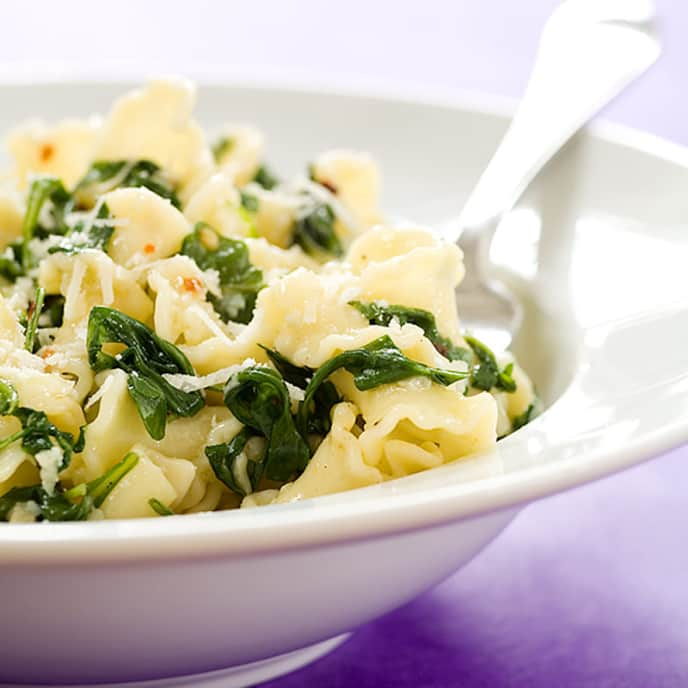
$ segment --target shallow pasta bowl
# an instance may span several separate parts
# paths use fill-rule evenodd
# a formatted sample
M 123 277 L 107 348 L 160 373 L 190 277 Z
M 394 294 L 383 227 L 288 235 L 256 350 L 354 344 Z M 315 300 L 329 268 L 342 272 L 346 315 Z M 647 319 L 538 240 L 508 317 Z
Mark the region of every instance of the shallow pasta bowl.
M 0 526 L 0 585 L 4 632 L 0 646 L 0 682 L 31 684 L 127 683 L 162 686 L 153 679 L 181 676 L 169 685 L 249 685 L 294 668 L 332 648 L 344 633 L 400 605 L 458 569 L 497 535 L 528 502 L 632 465 L 688 440 L 688 288 L 684 265 L 688 245 L 688 151 L 619 127 L 580 135 L 544 173 L 498 231 L 492 254 L 503 278 L 527 306 L 524 328 L 516 344 L 517 355 L 536 381 L 548 408 L 540 418 L 500 443 L 494 451 L 399 480 L 338 495 L 251 510 L 145 520 Z M 292 89 L 207 85 L 202 90 L 198 117 L 210 129 L 227 119 L 253 121 L 268 133 L 275 167 L 290 173 L 320 150 L 336 145 L 367 149 L 378 158 L 386 176 L 385 208 L 392 213 L 438 227 L 454 214 L 503 133 L 509 118 L 496 107 L 430 97 L 371 96 Z M 41 111 L 51 118 L 102 110 L 126 86 L 114 84 L 3 85 L 0 130 Z

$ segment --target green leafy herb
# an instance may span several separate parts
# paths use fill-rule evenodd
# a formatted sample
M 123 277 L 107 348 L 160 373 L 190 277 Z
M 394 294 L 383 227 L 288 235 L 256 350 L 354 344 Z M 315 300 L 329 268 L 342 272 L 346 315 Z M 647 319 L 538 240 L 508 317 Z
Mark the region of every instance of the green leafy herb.
M 531 403 L 523 413 L 518 415 L 513 419 L 512 424 L 512 433 L 519 429 L 526 425 L 537 416 L 536 407 L 536 403 Z
M 16 240 L 8 244 L 4 252 L 0 257 L 0 276 L 11 282 L 15 282 L 17 278 L 25 274 L 24 268 L 22 262 L 23 240 Z
M 220 138 L 212 144 L 211 148 L 215 162 L 219 162 L 224 156 L 227 153 L 234 147 L 234 138 L 225 136 Z
M 255 491 L 262 476 L 265 468 L 264 457 L 259 462 L 247 459 L 245 469 L 245 481 L 238 474 L 240 468 L 237 464 L 237 460 L 242 453 L 248 441 L 257 434 L 253 428 L 244 427 L 230 442 L 206 447 L 205 453 L 217 478 L 231 490 L 241 496 L 245 496 L 251 492 Z M 251 490 L 246 490 L 246 480 Z
M 388 327 L 392 319 L 397 319 L 402 326 L 408 323 L 418 326 L 423 330 L 424 334 L 437 350 L 441 354 L 450 360 L 461 360 L 470 364 L 472 360 L 471 350 L 456 345 L 448 338 L 440 334 L 437 327 L 435 317 L 431 312 L 417 308 L 411 308 L 399 305 L 382 306 L 377 303 L 363 303 L 359 301 L 352 301 L 348 304 L 353 306 L 367 318 L 371 324 Z
M 269 191 L 279 184 L 279 179 L 272 173 L 268 167 L 263 164 L 259 168 L 253 178 L 253 181 Z
M 343 249 L 340 241 L 334 229 L 334 225 L 336 218 L 335 214 L 330 205 L 317 201 L 296 220 L 293 232 L 292 243 L 300 246 L 308 254 L 330 254 L 338 257 L 343 255 Z
M 60 327 L 63 322 L 64 304 L 66 299 L 61 295 L 45 295 L 43 312 L 39 320 L 39 325 L 43 327 Z
M 20 260 L 24 275 L 35 263 L 29 245 L 30 241 L 35 237 L 43 238 L 50 234 L 62 234 L 66 231 L 65 216 L 71 207 L 72 197 L 65 189 L 61 181 L 54 177 L 46 176 L 34 180 L 29 189 L 26 212 L 24 216 L 22 228 L 22 238 Z M 47 201 L 50 203 L 50 213 L 51 221 L 49 227 L 43 227 L 40 223 L 41 212 Z
M 184 354 L 174 345 L 157 336 L 152 330 L 139 321 L 111 308 L 96 306 L 90 312 L 87 335 L 87 350 L 91 367 L 96 371 L 118 367 L 128 373 L 128 390 L 148 432 L 153 439 L 159 440 L 164 437 L 167 417 L 170 413 L 180 416 L 192 416 L 203 407 L 204 401 L 200 391 L 184 392 L 171 385 L 163 378 L 164 374 L 194 374 L 193 368 Z M 101 349 L 105 343 L 123 344 L 125 348 L 113 357 Z
M 495 388 L 510 392 L 514 392 L 517 388 L 512 376 L 513 368 L 513 363 L 508 364 L 504 369 L 500 370 L 493 352 L 483 343 L 468 334 L 463 337 L 471 348 L 477 360 L 477 364 L 473 366 L 470 381 L 471 386 L 477 389 L 488 391 Z
M 251 263 L 247 245 L 242 241 L 221 236 L 206 223 L 198 223 L 193 232 L 184 239 L 180 253 L 191 257 L 202 270 L 214 269 L 218 272 L 222 295 L 208 294 L 208 299 L 223 321 L 233 320 L 243 323 L 249 322 L 252 316 L 258 292 L 264 287 L 262 272 Z
M 34 298 L 30 304 L 27 314 L 27 321 L 24 346 L 27 351 L 33 354 L 35 350 L 37 327 L 38 329 L 38 323 L 43 307 L 45 295 L 45 289 L 42 287 L 36 287 Z
M 7 437 L 0 440 L 0 451 L 14 442 L 21 440 L 22 449 L 33 456 L 42 451 L 51 449 L 54 445 L 52 440 L 63 451 L 63 458 L 59 470 L 63 470 L 69 465 L 73 453 L 83 450 L 84 435 L 82 430 L 76 441 L 71 433 L 59 430 L 55 425 L 50 422 L 44 412 L 24 407 L 16 407 L 16 399 L 9 404 L 10 412 L 2 415 L 13 415 L 21 421 L 22 429 Z M 3 386 L 7 387 L 9 383 L 3 381 Z M 7 405 L 7 401 L 2 401 L 3 405 Z
M 99 508 L 117 484 L 139 462 L 135 453 L 129 453 L 118 463 L 101 476 L 90 482 L 81 484 L 66 491 L 58 484 L 54 494 L 50 494 L 40 485 L 13 488 L 0 498 L 0 521 L 7 521 L 16 505 L 32 501 L 38 509 L 37 521 L 75 521 L 86 520 L 94 508 Z
M 290 401 L 287 388 L 279 373 L 269 367 L 257 365 L 238 372 L 228 379 L 224 391 L 224 400 L 226 405 L 238 420 L 257 434 L 267 439 L 267 446 L 263 460 L 265 476 L 270 479 L 283 481 L 301 473 L 305 469 L 310 457 L 309 447 L 296 428 L 290 410 Z
M 18 395 L 13 385 L 6 380 L 0 379 L 0 415 L 4 416 L 11 415 L 14 413 L 18 406 Z
M 79 207 L 91 208 L 95 204 L 99 196 L 115 188 L 136 187 L 144 187 L 171 202 L 176 208 L 180 208 L 180 203 L 173 185 L 158 164 L 146 159 L 134 161 L 122 160 L 94 162 L 86 174 L 79 182 L 74 191 L 75 200 Z
M 172 510 L 156 498 L 152 498 L 148 500 L 149 506 L 158 514 L 161 516 L 170 516 L 175 515 L 174 511 Z
M 245 191 L 241 189 L 240 194 L 241 202 L 241 206 L 246 210 L 252 213 L 257 212 L 259 208 L 259 201 L 256 196 Z
M 411 377 L 422 376 L 445 386 L 466 378 L 468 374 L 464 372 L 434 368 L 407 358 L 388 336 L 384 335 L 361 348 L 343 352 L 328 361 L 317 370 L 306 388 L 305 397 L 298 411 L 298 426 L 303 432 L 307 427 L 316 391 L 330 375 L 337 370 L 342 368 L 353 374 L 355 386 L 363 392 L 383 384 L 387 384 Z
M 68 229 L 65 237 L 56 245 L 49 248 L 48 253 L 64 252 L 71 255 L 89 249 L 96 249 L 106 252 L 115 227 L 108 221 L 112 219 L 107 205 L 103 203 L 99 207 L 95 217 L 88 222 L 81 220 Z
M 330 430 L 331 424 L 330 414 L 332 407 L 342 400 L 333 383 L 326 381 L 321 384 L 316 391 L 313 398 L 313 410 L 308 419 L 307 433 L 325 435 Z M 296 366 L 278 352 L 262 346 L 273 364 L 281 374 L 285 381 L 302 389 L 306 389 L 315 372 L 313 368 Z

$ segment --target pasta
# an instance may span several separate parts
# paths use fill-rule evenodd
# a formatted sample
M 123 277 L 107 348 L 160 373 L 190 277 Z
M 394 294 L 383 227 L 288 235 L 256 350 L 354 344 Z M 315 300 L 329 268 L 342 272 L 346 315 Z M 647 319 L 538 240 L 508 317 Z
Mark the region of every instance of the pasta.
M 386 225 L 378 205 L 379 171 L 369 154 L 331 150 L 313 160 L 303 178 L 279 180 L 265 163 L 263 135 L 253 127 L 228 123 L 211 144 L 192 116 L 195 88 L 183 80 L 156 81 L 119 99 L 106 117 L 46 125 L 34 122 L 14 131 L 7 142 L 13 165 L 0 192 L 0 520 L 14 522 L 155 517 L 289 502 L 371 485 L 422 471 L 486 449 L 533 418 L 540 406 L 530 379 L 508 352 L 495 353 L 461 329 L 453 293 L 464 274 L 461 251 L 423 228 Z

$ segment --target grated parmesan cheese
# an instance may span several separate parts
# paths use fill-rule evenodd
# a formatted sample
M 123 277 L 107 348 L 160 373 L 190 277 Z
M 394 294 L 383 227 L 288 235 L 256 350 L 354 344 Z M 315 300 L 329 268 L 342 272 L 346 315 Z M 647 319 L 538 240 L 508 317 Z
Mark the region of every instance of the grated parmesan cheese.
M 55 491 L 55 487 L 58 481 L 60 468 L 62 464 L 64 456 L 61 448 L 57 446 L 53 446 L 52 448 L 38 452 L 35 456 L 37 462 L 40 470 L 41 485 L 46 492 L 52 496 Z
M 304 400 L 305 396 L 305 391 L 302 389 L 284 380 L 291 402 L 299 402 Z
M 243 363 L 230 366 L 218 370 L 203 376 L 198 376 L 179 374 L 164 374 L 163 377 L 169 384 L 183 392 L 189 392 L 198 391 L 214 385 L 223 384 L 233 375 L 238 372 L 249 367 L 256 365 L 256 361 L 251 358 L 247 358 Z

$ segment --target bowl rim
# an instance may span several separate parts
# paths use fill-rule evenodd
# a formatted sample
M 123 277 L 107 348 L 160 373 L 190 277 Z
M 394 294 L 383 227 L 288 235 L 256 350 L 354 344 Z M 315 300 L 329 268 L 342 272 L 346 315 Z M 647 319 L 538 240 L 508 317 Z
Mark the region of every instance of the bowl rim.
M 688 420 L 647 434 L 642 440 L 618 450 L 601 450 L 462 484 L 460 490 L 453 484 L 415 490 L 406 488 L 413 476 L 386 482 L 390 492 L 382 500 L 368 487 L 296 503 L 263 507 L 258 509 L 203 513 L 158 519 L 137 519 L 71 523 L 0 524 L 0 544 L 3 566 L 45 563 L 80 565 L 85 563 L 254 554 L 269 551 L 320 546 L 349 540 L 377 538 L 411 530 L 428 528 L 459 520 L 475 518 L 494 511 L 518 508 L 536 499 L 570 489 L 633 466 L 688 441 Z M 262 79 L 217 79 L 201 76 L 196 79 L 199 86 L 277 92 L 293 95 L 315 95 L 373 100 L 387 103 L 404 102 L 430 107 L 450 108 L 472 113 L 509 119 L 515 107 L 513 99 L 448 89 L 383 86 L 316 85 L 281 79 L 277 83 Z M 688 171 L 688 147 L 621 124 L 597 121 L 588 126 L 582 136 L 652 156 Z M 7 81 L 0 77 L 0 89 L 11 87 L 41 88 L 47 86 L 73 87 L 106 86 L 129 88 L 136 78 L 23 81 Z M 527 440 L 539 418 L 507 441 Z M 561 398 L 549 408 L 543 418 L 554 414 Z

